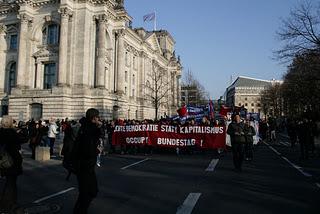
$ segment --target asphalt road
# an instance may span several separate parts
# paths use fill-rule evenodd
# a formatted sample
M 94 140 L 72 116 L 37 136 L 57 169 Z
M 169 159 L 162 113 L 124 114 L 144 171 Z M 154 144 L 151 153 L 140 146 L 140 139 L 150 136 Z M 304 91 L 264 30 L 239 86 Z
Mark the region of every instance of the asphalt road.
M 96 169 L 100 191 L 97 198 L 93 202 L 90 208 L 90 214 L 104 214 L 108 213 L 117 214 L 152 214 L 177 213 L 181 214 L 190 213 L 199 214 L 256 213 L 261 214 L 268 213 L 295 214 L 320 213 L 320 197 L 319 164 L 319 157 L 315 157 L 310 161 L 304 164 L 306 168 L 301 167 L 302 163 L 297 161 L 293 154 L 298 154 L 298 149 L 294 150 L 282 144 L 270 145 L 263 144 L 255 147 L 254 156 L 254 161 L 244 163 L 243 173 L 233 171 L 232 154 L 228 152 L 219 157 L 213 153 L 186 155 L 163 154 L 143 155 L 108 155 L 103 157 L 102 167 Z M 18 179 L 19 195 L 19 203 L 23 209 L 27 210 L 31 213 L 53 213 L 56 208 L 56 213 L 71 214 L 77 196 L 76 179 L 73 175 L 70 181 L 65 180 L 66 173 L 61 165 L 61 160 L 51 160 L 45 163 L 41 163 L 30 159 L 29 154 L 25 154 L 24 165 L 24 174 Z M 2 188 L 4 180 L 0 178 L 0 188 Z

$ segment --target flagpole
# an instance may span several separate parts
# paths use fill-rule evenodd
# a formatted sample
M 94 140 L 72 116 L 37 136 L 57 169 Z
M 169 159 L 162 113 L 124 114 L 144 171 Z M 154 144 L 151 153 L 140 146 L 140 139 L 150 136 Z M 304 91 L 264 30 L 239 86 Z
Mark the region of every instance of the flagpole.
M 155 16 L 154 19 L 154 31 L 156 31 L 156 11 L 154 11 Z

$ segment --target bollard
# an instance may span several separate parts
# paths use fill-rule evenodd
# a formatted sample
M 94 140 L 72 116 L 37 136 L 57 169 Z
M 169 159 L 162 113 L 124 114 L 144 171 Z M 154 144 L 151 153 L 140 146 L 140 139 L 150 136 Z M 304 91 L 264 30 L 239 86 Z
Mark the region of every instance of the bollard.
M 35 155 L 35 160 L 40 161 L 45 161 L 50 160 L 50 147 L 42 147 L 38 146 L 37 148 L 36 146 Z

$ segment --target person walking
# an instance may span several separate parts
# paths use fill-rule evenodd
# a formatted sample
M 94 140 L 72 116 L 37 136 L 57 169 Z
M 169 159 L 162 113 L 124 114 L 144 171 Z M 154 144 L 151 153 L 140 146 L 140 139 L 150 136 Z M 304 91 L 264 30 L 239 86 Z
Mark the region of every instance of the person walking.
M 242 165 L 244 153 L 245 136 L 244 127 L 243 123 L 242 123 L 239 115 L 235 115 L 234 118 L 233 122 L 229 124 L 227 131 L 227 134 L 230 135 L 231 141 L 232 150 L 233 156 L 233 161 L 235 168 L 236 171 L 241 172 L 242 170 Z
M 91 203 L 93 199 L 97 196 L 98 190 L 98 186 L 95 172 L 95 168 L 97 156 L 100 152 L 98 149 L 99 142 L 99 138 L 101 138 L 101 128 L 102 124 L 99 120 L 99 112 L 97 109 L 91 108 L 86 111 L 86 117 L 80 120 L 81 125 L 76 141 L 78 147 L 77 150 L 77 159 L 78 163 L 77 176 L 79 192 L 78 198 L 75 205 L 74 210 L 74 214 L 86 214 Z
M 253 159 L 253 146 L 254 138 L 253 138 L 256 134 L 255 128 L 251 125 L 251 123 L 249 119 L 247 119 L 244 126 L 244 132 L 246 141 L 245 146 L 245 160 L 250 161 Z
M 1 176 L 5 177 L 6 181 L 4 186 L 2 192 L 0 200 L 0 213 L 13 213 L 17 206 L 17 180 L 18 176 L 22 174 L 22 159 L 21 155 L 19 151 L 21 148 L 21 144 L 26 143 L 28 140 L 27 134 L 20 130 L 16 131 L 13 127 L 13 120 L 11 116 L 6 116 L 2 117 L 0 132 L 0 146 L 2 151 L 6 151 L 7 154 L 11 157 L 12 161 L 12 166 L 7 168 L 1 166 L 0 171 Z
M 309 157 L 309 151 L 312 134 L 312 129 L 308 120 L 306 117 L 303 117 L 301 121 L 299 122 L 298 127 L 298 136 L 300 147 L 300 159 L 303 160 L 307 160 Z
M 48 133 L 49 144 L 50 148 L 50 156 L 54 155 L 53 154 L 54 149 L 54 145 L 56 137 L 56 136 L 58 133 L 57 128 L 58 130 L 58 127 L 54 121 L 53 118 L 50 122 Z

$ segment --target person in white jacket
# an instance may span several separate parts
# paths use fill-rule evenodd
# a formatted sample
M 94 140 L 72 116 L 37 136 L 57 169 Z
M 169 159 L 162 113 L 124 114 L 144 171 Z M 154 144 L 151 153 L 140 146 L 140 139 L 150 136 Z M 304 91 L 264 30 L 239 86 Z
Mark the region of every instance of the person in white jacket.
M 50 123 L 48 132 L 48 136 L 50 149 L 50 153 L 51 157 L 53 154 L 53 150 L 56 137 L 56 136 L 58 133 L 57 128 L 58 128 L 55 122 L 53 121 L 55 120 L 51 120 Z

